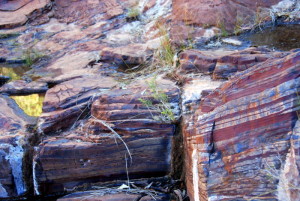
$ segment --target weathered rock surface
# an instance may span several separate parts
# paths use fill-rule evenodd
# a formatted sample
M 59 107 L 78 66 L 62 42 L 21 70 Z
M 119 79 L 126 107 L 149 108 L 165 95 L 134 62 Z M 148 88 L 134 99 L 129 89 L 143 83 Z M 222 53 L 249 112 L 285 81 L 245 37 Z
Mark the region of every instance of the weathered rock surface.
M 244 50 L 236 52 L 234 51 L 217 51 L 219 52 L 192 50 L 187 50 L 180 54 L 180 66 L 178 70 L 178 74 L 187 74 L 191 73 L 196 74 L 212 74 L 213 79 L 227 79 L 235 74 L 236 72 L 243 71 L 257 64 L 265 61 L 271 58 L 278 58 L 283 57 L 287 53 L 272 52 L 271 50 L 264 48 L 249 48 Z
M 114 65 L 119 66 L 124 69 L 130 69 L 130 67 L 135 66 L 142 64 L 144 64 L 151 55 L 151 51 L 147 50 L 147 49 L 146 45 L 140 44 L 131 44 L 131 45 L 115 48 L 105 48 L 101 51 L 100 56 L 100 61 L 113 64 Z
M 10 95 L 30 94 L 37 93 L 44 93 L 48 90 L 48 86 L 47 83 L 37 82 L 34 81 L 29 83 L 23 80 L 18 80 L 6 84 L 0 88 L 0 93 L 4 93 Z
M 206 0 L 194 1 L 175 0 L 173 3 L 173 7 L 172 14 L 175 22 L 184 24 L 189 25 L 204 26 L 222 26 L 229 30 L 233 30 L 234 26 L 238 23 L 237 20 L 242 19 L 244 24 L 247 24 L 249 21 L 253 23 L 257 10 L 263 8 L 269 8 L 279 2 L 281 0 L 270 0 L 266 1 L 250 0 L 237 1 L 231 0 L 222 0 L 210 1 Z
M 146 95 L 145 90 L 148 88 L 144 81 L 140 81 L 128 86 L 127 89 L 118 89 L 107 91 L 103 91 L 92 105 L 91 113 L 91 117 L 86 121 L 79 122 L 77 128 L 61 134 L 57 137 L 50 137 L 45 140 L 37 147 L 34 162 L 35 188 L 36 194 L 43 194 L 53 192 L 61 192 L 67 189 L 72 189 L 85 183 L 90 183 L 120 179 L 126 179 L 126 172 L 128 172 L 130 178 L 142 178 L 156 176 L 163 176 L 169 173 L 171 169 L 171 158 L 172 138 L 175 133 L 175 125 L 170 122 L 165 122 L 154 118 L 155 115 L 161 116 L 159 109 L 149 109 L 141 104 L 139 98 L 148 98 L 152 95 Z M 172 105 L 174 112 L 178 113 L 179 105 L 179 101 L 178 90 L 172 82 L 165 80 L 159 80 L 156 85 L 170 97 L 168 104 Z M 71 117 L 65 116 L 61 119 L 54 118 L 51 120 L 57 124 L 71 125 L 64 122 Z M 45 111 L 55 109 L 56 105 L 52 103 L 48 105 L 46 100 Z M 58 106 L 64 106 L 63 101 L 60 101 Z M 43 114 L 40 119 L 44 119 Z
M 52 88 L 48 90 L 45 96 L 43 108 L 43 112 L 38 121 L 38 128 L 40 133 L 44 133 L 55 132 L 59 130 L 71 127 L 80 117 L 85 116 L 89 111 L 88 109 L 94 98 L 98 97 L 101 93 L 103 91 L 111 89 L 117 84 L 112 78 L 97 76 L 84 76 L 86 77 L 73 79 L 59 84 Z
M 186 179 L 190 200 L 235 200 L 262 199 L 266 196 L 270 199 L 286 200 L 289 195 L 292 200 L 298 198 L 299 192 L 288 187 L 282 190 L 282 185 L 293 184 L 298 184 L 300 178 L 295 176 L 299 174 L 299 167 L 296 159 L 299 155 L 294 151 L 298 145 L 299 127 L 295 125 L 298 118 L 296 112 L 300 108 L 298 93 L 300 85 L 300 52 L 296 51 L 282 58 L 270 59 L 238 74 L 231 80 L 225 83 L 202 99 L 194 114 L 185 118 L 183 131 L 186 150 Z
M 54 83 L 58 83 L 87 75 L 91 75 L 95 74 L 96 69 L 92 69 L 89 65 L 90 63 L 94 62 L 97 57 L 97 53 L 93 52 L 78 51 L 78 52 L 73 53 L 69 53 L 65 55 L 54 61 L 45 67 L 40 69 L 35 70 L 34 73 L 37 75 L 46 76 L 44 75 L 48 76 L 39 80 L 43 82 Z
M 28 181 L 24 181 L 24 177 L 28 170 L 24 160 L 25 155 L 29 146 L 26 142 L 27 142 L 28 138 L 28 128 L 36 123 L 35 122 L 34 118 L 30 118 L 21 111 L 13 100 L 5 96 L 0 95 L 0 103 L 1 107 L 0 114 L 0 198 L 4 198 L 11 197 L 20 196 L 27 192 L 28 188 L 27 187 Z
M 41 9 L 48 5 L 51 2 L 48 0 L 34 0 L 30 1 L 28 0 L 4 1 L 2 0 L 0 7 L 0 28 L 12 28 L 18 26 L 24 25 L 27 22 L 28 18 L 27 16 L 34 12 L 36 10 Z

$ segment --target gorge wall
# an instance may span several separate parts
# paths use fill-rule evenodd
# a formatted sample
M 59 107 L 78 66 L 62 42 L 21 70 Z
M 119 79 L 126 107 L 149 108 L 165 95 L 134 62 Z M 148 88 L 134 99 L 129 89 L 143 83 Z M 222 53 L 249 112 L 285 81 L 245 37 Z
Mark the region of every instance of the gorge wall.
M 222 201 L 229 200 L 300 200 L 299 183 L 299 125 L 300 49 L 285 51 L 272 50 L 264 47 L 242 47 L 235 50 L 198 50 L 195 44 L 204 45 L 214 38 L 222 39 L 224 32 L 231 34 L 238 28 L 242 32 L 279 18 L 298 23 L 300 17 L 299 2 L 290 0 L 243 1 L 223 0 L 214 1 L 150 0 L 137 1 L 77 0 L 73 1 L 61 0 L 16 0 L 8 1 L 0 0 L 0 65 L 19 64 L 28 65 L 30 70 L 19 78 L 8 82 L 8 75 L 0 75 L 0 198 L 9 200 L 22 197 L 30 199 L 47 199 L 42 196 L 70 194 L 58 199 L 62 201 L 69 200 L 162 200 Z M 34 118 L 21 110 L 13 97 L 37 93 L 44 94 L 42 113 Z M 115 181 L 119 186 L 102 187 Z

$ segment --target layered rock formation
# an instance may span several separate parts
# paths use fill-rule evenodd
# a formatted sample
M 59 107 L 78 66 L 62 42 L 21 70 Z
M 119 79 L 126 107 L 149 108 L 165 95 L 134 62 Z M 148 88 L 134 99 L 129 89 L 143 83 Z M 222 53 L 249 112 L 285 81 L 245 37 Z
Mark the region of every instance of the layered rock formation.
M 43 108 L 43 112 L 39 119 L 38 125 L 40 133 L 56 132 L 62 129 L 70 128 L 75 122 L 84 116 L 89 112 L 89 107 L 93 100 L 100 95 L 102 91 L 105 91 L 113 88 L 117 83 L 111 78 L 104 77 L 98 76 L 84 76 L 86 77 L 73 79 L 59 84 L 47 91 L 44 102 Z
M 208 1 L 158 0 L 127 1 L 115 0 L 38 0 L 0 0 L 0 63 L 34 63 L 28 73 L 19 80 L 4 84 L 9 77 L 0 76 L 0 112 L 0 199 L 22 196 L 29 192 L 42 196 L 50 194 L 89 189 L 93 186 L 121 179 L 145 178 L 170 175 L 175 172 L 180 177 L 182 159 L 180 153 L 182 149 L 180 130 L 182 126 L 185 149 L 185 162 L 187 190 L 191 200 L 238 200 L 257 199 L 298 200 L 300 193 L 289 185 L 299 186 L 299 142 L 299 121 L 295 111 L 300 108 L 297 94 L 299 87 L 299 49 L 288 52 L 277 52 L 261 47 L 254 47 L 238 51 L 212 51 L 184 50 L 178 56 L 179 68 L 170 70 L 162 60 L 166 51 L 161 43 L 166 42 L 172 57 L 178 52 L 170 45 L 191 44 L 194 40 L 203 44 L 221 32 L 239 31 L 250 28 L 277 16 L 288 16 L 295 20 L 299 13 L 299 3 L 294 0 L 286 0 L 278 4 L 279 0 L 259 1 L 245 0 L 241 1 L 227 0 Z M 140 191 L 130 194 L 117 190 L 110 194 L 102 190 L 77 193 L 65 196 L 59 200 L 153 200 L 144 190 L 153 186 L 154 190 L 169 194 L 176 188 L 174 182 L 165 188 L 158 188 L 150 182 L 142 188 L 131 186 Z M 37 120 L 24 115 L 18 108 L 14 101 L 4 95 L 41 93 L 46 92 L 42 115 Z M 161 75 L 154 79 L 148 78 L 155 68 Z M 179 200 L 184 200 L 184 190 L 175 192 Z M 170 200 L 169 195 L 157 195 L 156 200 Z M 130 17 L 130 12 L 136 10 L 135 17 Z M 183 87 L 183 94 L 174 81 Z M 175 67 L 177 60 L 176 54 L 173 59 Z M 17 101 L 23 101 L 21 96 Z
M 51 6 L 51 1 L 47 0 L 31 0 L 13 1 L 9 1 L 7 2 L 4 0 L 4 2 L 0 2 L 0 28 L 12 28 L 17 26 L 24 25 L 28 20 L 28 15 L 32 14 L 33 12 L 37 10 L 42 9 L 47 6 Z
M 172 138 L 175 133 L 175 125 L 171 122 L 164 122 L 162 111 L 154 106 L 160 103 L 154 99 L 153 94 L 146 94 L 148 87 L 144 80 L 127 86 L 127 89 L 101 89 L 106 80 L 102 78 L 89 83 L 98 83 L 98 95 L 93 89 L 84 93 L 74 89 L 75 80 L 65 82 L 49 90 L 46 95 L 44 111 L 39 120 L 39 129 L 45 132 L 49 132 L 72 125 L 85 109 L 92 112 L 88 120 L 78 121 L 74 129 L 46 139 L 39 145 L 35 152 L 34 165 L 34 176 L 35 194 L 62 192 L 84 184 L 118 179 L 135 178 L 140 178 L 156 176 L 163 176 L 169 173 L 171 169 Z M 169 99 L 165 104 L 169 104 L 176 117 L 179 113 L 179 91 L 172 82 L 165 80 L 157 80 L 157 90 L 168 95 Z M 153 107 L 148 108 L 141 103 L 140 98 L 153 100 Z M 88 104 L 88 100 L 92 103 L 91 110 Z M 52 92 L 55 99 L 50 99 Z M 89 93 L 94 92 L 94 97 Z M 84 83 L 81 79 L 78 83 Z M 74 98 L 70 96 L 73 92 Z M 61 90 L 57 94 L 57 89 Z
M 289 177 L 287 175 L 297 175 L 299 170 L 297 164 L 295 148 L 298 144 L 298 128 L 295 124 L 298 118 L 296 112 L 299 108 L 299 98 L 297 94 L 299 90 L 300 58 L 299 50 L 282 58 L 268 60 L 236 75 L 233 79 L 225 83 L 208 95 L 202 98 L 199 106 L 195 109 L 195 113 L 184 120 L 184 140 L 186 151 L 186 176 L 187 186 L 191 200 L 233 200 L 262 199 L 266 197 L 273 199 L 282 199 L 282 194 L 290 196 L 292 200 L 299 195 L 298 191 L 293 189 L 288 185 L 299 183 L 298 179 Z M 284 182 L 285 188 L 281 189 Z
M 180 65 L 177 71 L 178 74 L 211 74 L 214 79 L 227 79 L 234 75 L 237 72 L 243 71 L 257 64 L 265 61 L 271 58 L 278 58 L 282 57 L 286 55 L 286 53 L 277 52 L 273 52 L 266 48 L 256 48 L 252 47 L 241 51 L 210 51 L 188 50 L 182 52 L 179 56 Z

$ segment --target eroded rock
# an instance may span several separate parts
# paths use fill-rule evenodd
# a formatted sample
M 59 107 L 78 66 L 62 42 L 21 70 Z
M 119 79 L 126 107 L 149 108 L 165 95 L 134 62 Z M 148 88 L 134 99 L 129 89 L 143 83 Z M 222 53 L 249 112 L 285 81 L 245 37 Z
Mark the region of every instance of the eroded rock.
M 127 89 L 112 89 L 100 92 L 99 97 L 95 96 L 96 101 L 92 104 L 91 115 L 87 120 L 79 121 L 73 129 L 69 131 L 61 133 L 58 137 L 49 137 L 40 144 L 36 150 L 34 162 L 34 174 L 36 194 L 43 194 L 51 192 L 61 192 L 81 185 L 85 183 L 93 183 L 127 178 L 127 171 L 130 178 L 141 178 L 167 175 L 171 170 L 171 158 L 172 140 L 175 133 L 175 124 L 170 121 L 164 121 L 153 116 L 162 116 L 161 111 L 143 106 L 139 98 L 151 98 L 150 94 L 146 95 L 145 91 L 148 87 L 144 81 L 141 80 L 127 86 Z M 171 81 L 165 80 L 157 80 L 157 86 L 162 92 L 168 94 L 169 100 L 168 104 L 172 105 L 173 110 L 178 116 L 179 110 L 179 90 Z M 50 105 L 50 102 L 45 101 L 45 111 L 50 111 L 59 109 L 67 106 L 63 100 L 70 100 L 70 95 L 65 96 L 61 96 L 60 102 L 54 101 Z M 53 125 L 70 125 L 69 121 L 73 116 L 65 116 L 62 118 L 52 118 Z M 70 109 L 64 109 L 67 115 L 71 114 Z M 39 121 L 42 122 L 45 118 L 43 114 Z M 45 130 L 51 130 L 48 128 L 44 128 L 42 123 L 40 127 Z M 79 97 L 79 102 L 87 103 L 82 101 Z M 52 95 L 60 95 L 56 93 Z M 82 112 L 82 109 L 77 111 Z
M 281 1 L 279 0 L 261 1 L 245 0 L 238 2 L 231 0 L 224 1 L 226 0 L 209 1 L 205 0 L 197 1 L 193 1 L 175 0 L 173 3 L 173 8 L 172 13 L 174 20 L 177 24 L 181 23 L 187 25 L 199 25 L 203 27 L 212 26 L 218 26 L 216 27 L 224 26 L 223 28 L 229 30 L 233 30 L 234 26 L 237 24 L 239 19 L 242 19 L 244 24 L 250 23 L 249 21 L 253 23 L 255 16 L 255 12 L 261 12 L 256 10 L 264 8 L 269 8 L 279 2 Z
M 113 88 L 116 84 L 113 78 L 104 77 L 98 76 L 87 76 L 82 78 L 78 78 L 61 83 L 52 88 L 47 91 L 44 102 L 42 115 L 39 118 L 38 124 L 39 132 L 44 133 L 55 132 L 61 129 L 70 128 L 77 119 L 80 119 L 81 115 L 86 115 L 89 106 L 95 98 L 99 96 L 102 92 Z
M 279 172 L 279 174 L 289 174 L 284 164 L 290 164 L 290 174 L 298 174 L 299 168 L 294 161 L 293 152 L 290 148 L 294 143 L 293 133 L 299 132 L 294 130 L 297 119 L 296 111 L 300 108 L 297 93 L 299 91 L 300 53 L 296 51 L 282 58 L 272 59 L 257 65 L 237 75 L 231 80 L 225 83 L 202 99 L 194 114 L 184 120 L 184 136 L 186 151 L 186 176 L 187 186 L 191 200 L 229 200 L 258 199 L 269 191 L 268 198 L 277 199 L 278 185 L 274 176 L 267 172 Z M 292 189 L 289 189 L 287 194 L 291 195 Z M 298 183 L 297 178 L 293 182 Z M 296 198 L 298 194 L 291 197 Z
M 48 0 L 36 0 L 30 1 L 22 0 L 20 0 L 15 1 L 6 1 L 0 4 L 0 27 L 3 28 L 12 28 L 18 26 L 24 25 L 27 21 L 29 17 L 26 17 L 36 10 L 44 8 L 46 5 L 50 3 L 50 1 Z
M 182 73 L 191 74 L 212 74 L 213 79 L 227 79 L 232 76 L 237 72 L 243 71 L 254 66 L 259 63 L 263 62 L 271 58 L 278 58 L 282 57 L 288 53 L 272 52 L 271 50 L 264 48 L 248 48 L 241 51 L 214 51 L 216 52 L 209 51 L 187 50 L 180 54 L 180 66 L 177 73 L 182 74 Z

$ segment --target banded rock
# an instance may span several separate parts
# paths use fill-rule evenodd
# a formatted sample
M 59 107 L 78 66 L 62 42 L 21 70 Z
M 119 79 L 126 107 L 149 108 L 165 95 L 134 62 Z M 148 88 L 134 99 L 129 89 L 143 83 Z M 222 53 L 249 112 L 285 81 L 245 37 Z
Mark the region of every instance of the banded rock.
M 194 74 L 212 74 L 213 79 L 227 79 L 231 76 L 233 76 L 236 72 L 243 71 L 261 62 L 263 62 L 271 58 L 279 58 L 284 56 L 288 53 L 272 52 L 271 50 L 264 48 L 248 48 L 239 52 L 231 51 L 221 51 L 223 52 L 216 51 L 214 52 L 210 51 L 188 50 L 185 51 L 180 54 L 180 66 L 178 72 L 180 74 L 184 73 L 187 74 L 193 73 Z
M 59 133 L 59 136 L 48 137 L 36 148 L 34 160 L 34 166 L 35 194 L 43 194 L 52 192 L 62 192 L 89 183 L 94 183 L 119 179 L 126 179 L 127 171 L 130 179 L 143 178 L 157 176 L 165 176 L 171 171 L 172 141 L 175 134 L 176 127 L 174 123 L 163 121 L 158 119 L 154 119 L 154 115 L 161 115 L 159 110 L 148 108 L 142 104 L 139 98 L 153 99 L 151 94 L 146 95 L 146 91 L 148 87 L 144 80 L 139 80 L 127 86 L 126 89 L 113 89 L 102 91 L 92 104 L 90 118 L 78 122 L 74 128 L 68 131 Z M 61 90 L 64 96 L 54 91 L 48 94 L 54 93 L 56 99 L 45 98 L 50 101 L 46 101 L 44 111 L 55 111 L 61 108 L 66 108 L 66 114 L 58 119 L 54 114 L 52 120 L 57 122 L 56 129 L 59 124 L 70 125 L 71 112 L 67 110 L 72 110 L 69 94 L 72 94 L 66 90 Z M 179 90 L 172 81 L 158 79 L 157 86 L 164 93 L 168 94 L 169 100 L 167 104 L 171 104 L 176 117 L 179 112 Z M 86 104 L 83 100 L 91 97 L 84 94 L 77 100 Z M 75 105 L 75 97 L 73 107 L 79 107 Z M 153 100 L 153 105 L 158 104 Z M 50 127 L 46 128 L 43 130 L 49 130 Z M 77 83 L 82 83 L 79 79 Z M 45 115 L 42 115 L 43 120 Z
M 236 200 L 259 199 L 266 196 L 273 200 L 291 197 L 292 201 L 299 196 L 299 191 L 288 188 L 282 189 L 282 184 L 299 184 L 299 177 L 295 177 L 299 171 L 297 164 L 298 152 L 293 151 L 298 147 L 299 129 L 296 112 L 300 108 L 297 94 L 300 86 L 299 76 L 300 72 L 300 54 L 299 49 L 282 58 L 271 59 L 236 75 L 233 79 L 225 83 L 208 95 L 203 98 L 191 115 L 184 118 L 184 126 L 183 130 L 186 153 L 186 182 L 190 198 L 195 201 L 204 200 Z M 277 175 L 284 175 L 283 178 Z
M 70 128 L 80 117 L 85 115 L 89 112 L 88 110 L 89 104 L 91 104 L 92 100 L 101 94 L 101 92 L 112 88 L 117 84 L 112 78 L 97 76 L 85 76 L 87 77 L 78 78 L 67 81 L 57 85 L 47 91 L 44 102 L 43 108 L 43 112 L 38 121 L 38 128 L 40 133 L 44 133 L 55 132 L 60 130 Z

